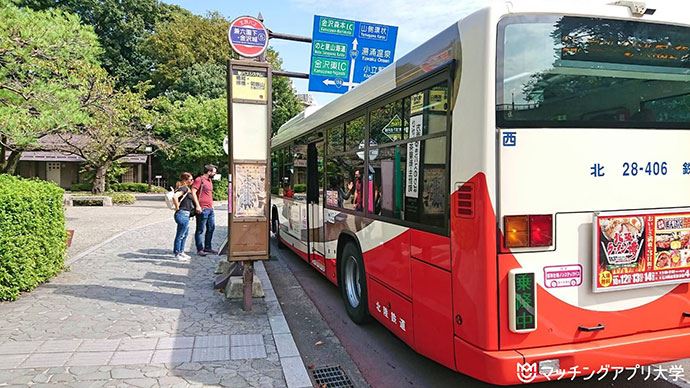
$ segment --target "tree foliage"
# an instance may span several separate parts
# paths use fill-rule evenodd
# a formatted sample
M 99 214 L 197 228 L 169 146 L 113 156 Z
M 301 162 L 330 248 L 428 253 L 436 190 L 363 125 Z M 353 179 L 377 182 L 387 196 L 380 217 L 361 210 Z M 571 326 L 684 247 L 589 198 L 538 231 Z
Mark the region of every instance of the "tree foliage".
M 273 102 L 272 123 L 271 133 L 274 135 L 283 124 L 303 110 L 303 105 L 297 98 L 290 79 L 285 77 L 273 77 L 272 82 L 272 98 Z M 271 49 L 268 49 L 267 59 L 272 65 L 273 69 L 282 69 L 282 60 L 277 52 Z
M 206 63 L 196 63 L 187 68 L 182 70 L 182 74 L 180 78 L 176 80 L 172 86 L 167 89 L 164 95 L 173 101 L 184 100 L 189 96 L 193 96 L 210 99 L 224 98 L 226 94 L 226 66 L 208 62 Z
M 79 17 L 56 10 L 38 12 L 4 3 L 0 7 L 0 94 L 0 171 L 13 172 L 21 152 L 35 147 L 39 139 L 65 129 L 74 124 L 85 121 L 87 117 L 82 110 L 79 90 L 88 71 L 96 67 L 101 50 L 92 28 L 81 24 Z M 4 160 L 9 154 L 9 162 Z
M 228 21 L 218 13 L 210 13 L 205 17 L 195 15 L 183 10 L 177 10 L 172 12 L 169 18 L 156 25 L 155 32 L 146 39 L 142 46 L 143 50 L 154 63 L 154 69 L 151 76 L 156 94 L 163 93 L 183 76 L 185 70 L 197 64 L 219 65 L 224 68 L 227 60 L 232 56 L 227 40 Z M 198 95 L 196 92 L 189 95 Z
M 85 112 L 89 114 L 89 120 L 77 126 L 71 132 L 58 134 L 64 144 L 59 147 L 60 151 L 70 153 L 82 157 L 87 168 L 95 172 L 93 192 L 100 193 L 105 191 L 107 173 L 119 160 L 132 153 L 142 153 L 147 145 L 165 145 L 153 136 L 153 115 L 148 107 L 145 98 L 145 89 L 134 91 L 127 89 L 115 89 L 113 79 L 102 71 L 93 73 L 88 81 L 82 98 Z
M 62 136 L 71 152 L 87 159 L 87 167 L 93 169 L 98 183 L 94 187 L 99 191 L 105 176 L 97 170 L 112 165 L 127 148 L 131 152 L 142 150 L 137 140 L 141 132 L 132 132 L 140 123 L 132 118 L 132 105 L 147 106 L 142 93 L 129 91 L 143 82 L 151 84 L 146 97 L 156 99 L 156 108 L 160 115 L 160 126 L 156 130 L 169 146 L 164 153 L 167 159 L 161 160 L 166 175 L 177 174 L 182 170 L 196 172 L 206 163 L 227 164 L 221 147 L 227 130 L 226 103 L 226 60 L 236 57 L 227 43 L 228 20 L 218 13 L 198 16 L 176 6 L 164 4 L 157 0 L 13 0 L 19 4 L 67 19 L 76 26 L 80 20 L 63 12 L 68 11 L 77 14 L 85 24 L 91 25 L 94 30 L 84 27 L 90 34 L 91 43 L 76 42 L 58 28 L 53 35 L 65 37 L 76 54 L 80 49 L 90 52 L 90 66 L 83 66 L 76 59 L 54 65 L 77 78 L 80 69 L 90 73 L 98 72 L 98 58 L 115 82 L 102 75 L 93 83 L 72 80 L 79 90 L 63 83 L 50 84 L 45 94 L 51 98 L 45 105 L 60 107 L 61 117 L 56 114 L 52 121 L 63 126 L 41 124 L 36 126 L 50 129 L 51 133 L 64 132 L 65 128 L 73 127 L 91 140 L 87 148 L 75 140 L 74 133 Z M 288 78 L 273 77 L 273 134 L 284 123 L 303 109 Z M 269 48 L 266 59 L 278 70 L 282 64 L 278 53 Z M 40 135 L 30 131 L 23 138 L 27 144 L 33 144 Z M 122 133 L 129 143 L 111 143 L 112 136 Z M 97 104 L 89 93 L 97 90 L 105 97 Z M 95 33 L 104 50 L 99 50 L 94 37 Z M 14 128 L 27 127 L 15 119 Z M 31 117 L 32 111 L 25 107 L 24 116 Z M 4 55 L 4 46 L 0 46 L 0 55 Z M 24 21 L 25 26 L 36 24 Z M 47 20 L 44 24 L 54 28 Z
M 206 99 L 194 97 L 189 97 L 183 101 L 171 102 L 165 98 L 158 99 L 156 106 L 160 119 L 155 129 L 157 135 L 173 146 L 163 151 L 166 161 L 162 164 L 168 177 L 176 177 L 182 172 L 189 172 L 195 175 L 203 172 L 203 166 L 210 163 L 221 167 L 227 165 L 227 157 L 223 151 L 223 140 L 227 133 L 227 103 L 224 98 L 216 99 Z
M 133 86 L 142 81 L 146 80 L 152 65 L 151 60 L 141 51 L 141 42 L 149 36 L 158 22 L 167 18 L 173 12 L 179 12 L 179 7 L 165 4 L 157 0 L 17 0 L 20 5 L 39 10 L 54 9 L 59 9 L 79 15 L 85 24 L 92 26 L 98 36 L 104 51 L 101 57 L 103 67 L 123 85 Z

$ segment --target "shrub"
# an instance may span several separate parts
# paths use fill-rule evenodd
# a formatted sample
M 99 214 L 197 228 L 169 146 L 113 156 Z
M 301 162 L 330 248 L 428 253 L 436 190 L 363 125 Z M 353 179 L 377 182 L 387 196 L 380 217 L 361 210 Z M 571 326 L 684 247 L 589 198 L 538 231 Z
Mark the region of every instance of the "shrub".
M 126 205 L 133 204 L 136 200 L 135 196 L 133 194 L 127 193 L 113 193 L 109 196 L 111 196 L 113 204 L 117 204 Z
M 111 190 L 118 192 L 135 192 L 146 193 L 148 190 L 148 183 L 116 183 L 111 185 Z
M 64 191 L 53 183 L 37 180 L 26 180 L 7 175 L 0 175 L 0 300 L 15 300 L 20 292 L 29 291 L 61 271 L 64 265 L 64 258 L 66 250 L 66 239 L 65 220 L 62 201 Z
M 295 184 L 294 187 L 294 192 L 297 193 L 305 193 L 306 191 L 306 184 Z
M 222 178 L 221 180 L 212 182 L 214 186 L 213 191 L 213 201 L 228 201 L 228 178 Z
M 70 187 L 70 191 L 74 192 L 83 191 L 91 191 L 93 186 L 92 183 L 75 183 Z

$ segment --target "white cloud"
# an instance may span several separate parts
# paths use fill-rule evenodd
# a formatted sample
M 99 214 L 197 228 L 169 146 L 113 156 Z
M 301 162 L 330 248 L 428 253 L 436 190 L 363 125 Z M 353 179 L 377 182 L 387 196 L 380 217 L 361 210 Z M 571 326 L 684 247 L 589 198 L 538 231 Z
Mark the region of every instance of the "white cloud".
M 490 0 L 434 0 L 430 1 L 410 0 L 390 0 L 386 1 L 366 0 L 289 0 L 295 5 L 314 14 L 398 26 L 398 42 L 405 43 L 416 46 L 429 39 L 434 35 L 470 13 L 488 4 Z

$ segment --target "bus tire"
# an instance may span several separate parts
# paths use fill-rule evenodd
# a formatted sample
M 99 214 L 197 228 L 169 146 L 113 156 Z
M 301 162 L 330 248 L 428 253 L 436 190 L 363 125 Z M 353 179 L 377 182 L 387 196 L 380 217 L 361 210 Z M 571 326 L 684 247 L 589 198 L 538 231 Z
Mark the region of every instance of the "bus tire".
M 366 278 L 366 274 L 361 253 L 357 245 L 353 242 L 349 241 L 345 245 L 343 249 L 341 258 L 342 262 L 340 267 L 341 273 L 341 283 L 340 288 L 347 314 L 355 324 L 362 324 L 370 321 L 370 317 L 368 309 L 368 303 Z
M 277 207 L 273 206 L 272 210 L 271 223 L 271 229 L 276 239 L 277 245 L 279 249 L 286 249 L 287 247 L 280 238 L 280 224 Z

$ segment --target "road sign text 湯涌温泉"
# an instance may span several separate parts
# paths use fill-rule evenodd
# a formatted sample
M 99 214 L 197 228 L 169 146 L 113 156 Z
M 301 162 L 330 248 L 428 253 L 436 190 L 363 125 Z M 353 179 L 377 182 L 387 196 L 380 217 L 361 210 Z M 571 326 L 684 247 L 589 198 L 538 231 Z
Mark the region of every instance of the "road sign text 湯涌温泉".
M 315 91 L 337 93 L 344 93 L 361 83 L 380 71 L 393 62 L 397 35 L 397 27 L 316 15 L 314 19 L 312 42 L 309 84 L 309 91 Z

